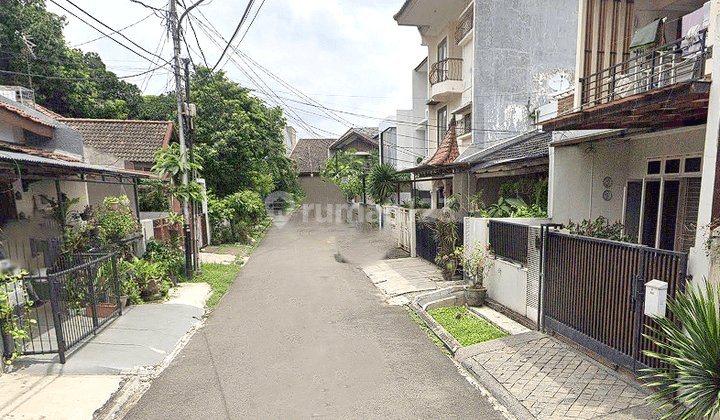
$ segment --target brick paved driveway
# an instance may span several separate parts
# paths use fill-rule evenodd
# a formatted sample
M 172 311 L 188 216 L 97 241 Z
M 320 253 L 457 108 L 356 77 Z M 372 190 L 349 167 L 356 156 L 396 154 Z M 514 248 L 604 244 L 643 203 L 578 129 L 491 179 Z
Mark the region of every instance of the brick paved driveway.
M 496 386 L 495 391 L 505 395 L 501 399 L 505 406 L 514 405 L 519 418 L 556 419 L 655 419 L 661 417 L 646 405 L 645 398 L 649 393 L 638 384 L 599 364 L 565 344 L 551 337 L 534 331 L 503 338 L 461 349 L 456 355 L 466 368 L 471 369 L 485 384 L 489 382 Z

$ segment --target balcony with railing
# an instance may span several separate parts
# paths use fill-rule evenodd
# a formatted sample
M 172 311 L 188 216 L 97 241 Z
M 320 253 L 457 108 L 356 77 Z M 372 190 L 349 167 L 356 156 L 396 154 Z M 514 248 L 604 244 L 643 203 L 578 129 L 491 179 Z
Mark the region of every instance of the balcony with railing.
M 462 94 L 463 88 L 463 60 L 460 58 L 448 58 L 438 61 L 432 65 L 428 76 L 431 89 L 430 95 L 433 100 L 439 101 L 443 101 L 454 94 Z
M 460 19 L 455 31 L 454 36 L 456 44 L 460 44 L 463 39 L 472 31 L 473 27 L 473 22 L 474 12 L 471 6 Z
M 673 126 L 702 124 L 707 118 L 710 80 L 705 78 L 705 62 L 711 55 L 711 49 L 707 45 L 707 30 L 703 29 L 693 38 L 686 37 L 641 53 L 630 59 L 580 79 L 580 107 L 542 124 L 545 130 L 605 129 L 622 128 L 640 128 L 658 126 Z

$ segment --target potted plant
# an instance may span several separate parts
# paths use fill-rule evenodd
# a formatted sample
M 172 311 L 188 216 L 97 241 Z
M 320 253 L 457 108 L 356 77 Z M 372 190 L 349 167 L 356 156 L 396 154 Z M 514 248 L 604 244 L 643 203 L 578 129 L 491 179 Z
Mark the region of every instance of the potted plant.
M 445 279 L 450 280 L 455 273 L 459 262 L 457 256 L 454 252 L 459 236 L 456 212 L 449 208 L 442 210 L 437 220 L 423 222 L 432 232 L 433 238 L 437 245 L 438 253 L 435 261 L 442 270 Z
M 457 257 L 462 263 L 464 270 L 468 277 L 469 282 L 466 288 L 465 293 L 466 302 L 468 306 L 483 306 L 487 293 L 487 289 L 484 285 L 484 280 L 488 275 L 490 270 L 494 265 L 494 259 L 485 247 L 478 240 L 473 245 L 457 247 L 455 253 Z

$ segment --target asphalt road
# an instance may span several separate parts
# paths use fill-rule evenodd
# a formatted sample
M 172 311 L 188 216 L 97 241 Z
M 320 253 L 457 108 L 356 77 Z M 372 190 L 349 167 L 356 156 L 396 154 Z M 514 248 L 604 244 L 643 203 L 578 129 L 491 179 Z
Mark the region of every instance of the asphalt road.
M 125 419 L 302 419 L 306 418 L 389 419 L 430 418 L 503 419 L 482 394 L 459 373 L 456 367 L 414 322 L 403 308 L 388 305 L 357 264 L 382 256 L 389 242 L 374 233 L 353 228 L 341 223 L 320 222 L 299 212 L 283 228 L 273 227 L 237 277 L 234 284 L 201 329 L 128 414 Z M 331 202 L 338 194 L 328 186 L 312 182 L 320 190 L 308 192 L 308 202 Z

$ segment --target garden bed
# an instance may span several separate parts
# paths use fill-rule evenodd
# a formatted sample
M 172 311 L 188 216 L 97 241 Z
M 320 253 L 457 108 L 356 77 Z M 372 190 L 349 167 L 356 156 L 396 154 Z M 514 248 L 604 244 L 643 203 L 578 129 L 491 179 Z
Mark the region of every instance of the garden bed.
M 460 345 L 464 347 L 502 337 L 509 335 L 486 321 L 476 316 L 465 307 L 450 306 L 432 309 L 428 311 L 429 315 L 457 340 Z

